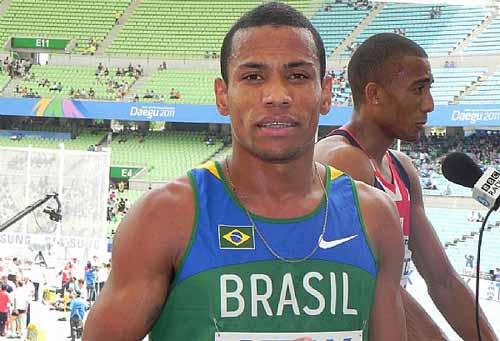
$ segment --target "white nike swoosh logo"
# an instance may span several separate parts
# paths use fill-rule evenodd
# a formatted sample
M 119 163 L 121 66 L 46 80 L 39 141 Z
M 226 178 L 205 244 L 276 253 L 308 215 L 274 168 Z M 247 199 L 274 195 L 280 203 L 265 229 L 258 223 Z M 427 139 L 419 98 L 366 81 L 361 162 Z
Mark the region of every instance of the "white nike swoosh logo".
M 357 237 L 359 235 L 354 235 L 344 238 L 330 241 L 326 241 L 323 239 L 323 235 L 321 235 L 319 241 L 319 247 L 323 249 L 329 249 L 344 243 L 353 239 Z

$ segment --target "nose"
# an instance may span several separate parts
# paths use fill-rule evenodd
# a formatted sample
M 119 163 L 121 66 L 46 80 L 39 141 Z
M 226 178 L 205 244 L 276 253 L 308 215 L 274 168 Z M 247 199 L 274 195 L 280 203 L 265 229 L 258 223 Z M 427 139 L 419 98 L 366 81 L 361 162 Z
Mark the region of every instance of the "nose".
M 263 98 L 262 96 L 263 104 L 266 106 L 274 107 L 275 106 L 287 106 L 291 104 L 292 100 L 288 89 L 286 84 L 283 80 L 279 79 L 270 79 L 265 85 L 263 89 Z
M 433 97 L 430 91 L 429 91 L 422 102 L 422 111 L 426 113 L 431 112 L 434 110 L 434 102 Z

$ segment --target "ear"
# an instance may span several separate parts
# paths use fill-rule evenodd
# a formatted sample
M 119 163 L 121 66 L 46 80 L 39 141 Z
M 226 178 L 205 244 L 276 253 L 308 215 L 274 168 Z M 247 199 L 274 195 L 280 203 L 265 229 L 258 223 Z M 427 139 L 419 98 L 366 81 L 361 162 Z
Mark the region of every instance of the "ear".
M 380 104 L 384 94 L 384 91 L 381 85 L 374 82 L 370 82 L 366 84 L 364 91 L 364 104 L 367 105 L 378 105 Z
M 225 81 L 221 78 L 216 78 L 214 84 L 214 89 L 216 101 L 216 105 L 218 110 L 221 115 L 225 116 L 229 115 L 228 105 L 227 100 L 227 86 Z
M 321 101 L 320 112 L 323 116 L 324 115 L 328 114 L 331 108 L 332 100 L 332 77 L 329 75 L 325 75 L 325 76 L 322 81 L 321 88 L 322 86 L 321 93 Z

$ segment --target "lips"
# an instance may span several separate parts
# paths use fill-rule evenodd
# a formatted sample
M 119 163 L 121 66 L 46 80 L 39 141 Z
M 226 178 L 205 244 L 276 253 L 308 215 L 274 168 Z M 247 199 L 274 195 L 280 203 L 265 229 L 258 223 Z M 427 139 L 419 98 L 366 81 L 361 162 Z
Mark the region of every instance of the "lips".
M 273 122 L 258 123 L 260 124 L 256 125 L 260 128 L 269 128 L 276 129 L 291 128 L 297 126 L 297 123 L 293 122 L 271 121 Z
M 279 116 L 274 116 L 274 115 L 265 118 L 259 121 L 256 125 L 259 130 L 264 136 L 279 137 L 283 137 L 288 136 L 294 134 L 295 130 L 299 125 L 299 123 L 290 117 L 285 115 Z

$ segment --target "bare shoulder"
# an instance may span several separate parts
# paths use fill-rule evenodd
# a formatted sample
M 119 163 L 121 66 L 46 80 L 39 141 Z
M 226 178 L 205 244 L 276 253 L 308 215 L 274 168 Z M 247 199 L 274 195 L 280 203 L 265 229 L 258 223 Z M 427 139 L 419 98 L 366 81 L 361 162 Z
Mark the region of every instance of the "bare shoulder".
M 169 284 L 189 240 L 194 220 L 195 210 L 194 194 L 188 177 L 182 177 L 158 189 L 151 191 L 140 200 L 128 213 L 118 228 L 113 244 L 112 269 L 103 291 L 89 313 L 85 326 L 84 340 L 141 340 L 151 327 L 159 315 L 168 293 Z
M 373 169 L 369 159 L 365 153 L 360 149 L 351 145 L 343 136 L 330 136 L 318 142 L 315 147 L 314 158 L 317 161 L 334 167 L 345 172 L 353 178 L 357 180 L 362 181 L 373 186 L 374 176 Z
M 408 175 L 410 182 L 410 191 L 411 201 L 412 207 L 418 206 L 422 206 L 423 202 L 422 191 L 418 172 L 411 158 L 405 154 L 401 152 L 397 151 L 392 151 L 397 158 L 400 162 Z
M 335 152 L 341 151 L 345 153 L 350 151 L 352 152 L 359 151 L 359 148 L 352 146 L 345 137 L 337 135 L 329 136 L 317 142 L 315 146 L 315 158 L 317 158 L 317 161 L 322 161 L 326 162 L 330 161 L 330 157 L 335 157 Z M 365 157 L 367 156 L 363 154 Z
M 158 189 L 152 190 L 141 199 L 129 212 L 120 225 L 114 243 L 113 260 L 114 266 L 123 259 L 129 266 L 131 261 L 146 264 L 154 268 L 159 267 L 163 269 L 173 269 L 182 255 L 190 236 L 195 214 L 195 207 L 193 190 L 189 179 L 186 175 L 175 180 Z M 129 256 L 134 253 L 134 257 Z
M 402 152 L 394 150 L 390 151 L 395 155 L 398 160 L 402 164 L 406 171 L 410 176 L 415 175 L 417 175 L 416 169 L 412 159 L 409 156 Z
M 399 215 L 395 204 L 385 192 L 361 182 L 355 181 L 356 188 L 362 217 L 368 236 L 377 254 L 379 255 L 383 248 L 392 247 L 400 248 L 403 243 L 402 234 Z

